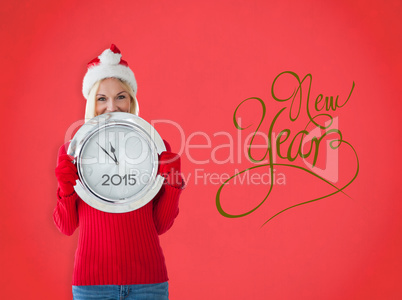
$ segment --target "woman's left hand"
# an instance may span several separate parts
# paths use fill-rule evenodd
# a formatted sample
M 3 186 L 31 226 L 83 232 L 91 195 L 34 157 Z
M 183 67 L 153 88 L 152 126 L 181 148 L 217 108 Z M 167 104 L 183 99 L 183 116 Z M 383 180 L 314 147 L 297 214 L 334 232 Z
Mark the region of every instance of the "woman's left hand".
M 158 174 L 165 177 L 167 183 L 173 186 L 178 187 L 182 187 L 183 183 L 182 177 L 180 172 L 181 170 L 181 161 L 179 155 L 168 151 L 163 151 L 159 156 L 159 163 Z

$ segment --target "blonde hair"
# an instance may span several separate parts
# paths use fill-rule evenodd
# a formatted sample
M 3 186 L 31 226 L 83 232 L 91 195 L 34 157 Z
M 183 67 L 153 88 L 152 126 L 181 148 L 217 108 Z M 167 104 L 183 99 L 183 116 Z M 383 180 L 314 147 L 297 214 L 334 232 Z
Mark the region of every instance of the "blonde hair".
M 85 114 L 85 122 L 95 117 L 96 115 L 96 95 L 98 91 L 100 83 L 106 78 L 103 79 L 98 81 L 92 86 L 87 99 Z M 134 114 L 135 115 L 139 115 L 139 108 L 137 100 L 134 92 L 129 84 L 122 80 L 118 78 L 115 79 L 118 79 L 121 85 L 130 96 L 130 113 Z

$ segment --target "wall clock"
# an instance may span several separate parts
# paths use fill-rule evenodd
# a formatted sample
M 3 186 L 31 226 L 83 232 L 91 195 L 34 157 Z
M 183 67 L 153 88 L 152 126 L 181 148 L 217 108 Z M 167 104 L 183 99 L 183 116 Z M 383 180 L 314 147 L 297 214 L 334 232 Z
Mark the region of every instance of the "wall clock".
M 158 165 L 158 154 L 166 150 L 163 140 L 154 128 L 147 122 L 134 114 L 119 112 L 113 112 L 100 115 L 86 122 L 75 134 L 69 146 L 67 153 L 74 157 L 79 176 L 75 189 L 80 198 L 89 205 L 101 211 L 112 213 L 124 213 L 140 208 L 153 199 L 163 185 L 164 177 L 157 175 Z

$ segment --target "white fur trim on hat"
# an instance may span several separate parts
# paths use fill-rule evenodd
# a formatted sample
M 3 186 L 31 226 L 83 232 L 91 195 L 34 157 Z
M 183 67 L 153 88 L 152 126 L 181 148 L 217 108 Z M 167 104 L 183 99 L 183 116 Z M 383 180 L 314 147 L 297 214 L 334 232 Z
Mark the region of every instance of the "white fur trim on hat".
M 112 44 L 111 49 L 107 49 L 101 53 L 98 57 L 99 61 L 89 63 L 88 71 L 84 77 L 83 82 L 82 93 L 87 100 L 90 91 L 93 85 L 98 81 L 107 78 L 111 78 L 111 77 L 120 79 L 126 82 L 130 85 L 133 90 L 135 96 L 137 93 L 137 83 L 134 74 L 130 68 L 126 65 L 121 63 L 122 62 L 121 58 L 122 56 L 120 53 L 116 53 L 111 50 L 113 46 L 119 52 L 119 50 Z

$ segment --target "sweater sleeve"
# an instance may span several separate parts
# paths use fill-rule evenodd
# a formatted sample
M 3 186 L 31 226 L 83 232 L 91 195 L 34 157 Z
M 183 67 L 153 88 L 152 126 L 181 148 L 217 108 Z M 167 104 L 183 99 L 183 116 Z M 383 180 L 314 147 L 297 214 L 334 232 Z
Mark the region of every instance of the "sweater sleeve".
M 55 224 L 60 231 L 61 232 L 69 236 L 73 234 L 79 223 L 78 220 L 78 214 L 77 207 L 78 195 L 74 192 L 70 195 L 63 195 L 59 187 L 57 189 L 57 201 L 56 206 L 53 213 L 53 219 Z M 59 149 L 58 158 L 63 154 L 66 154 L 66 148 L 69 146 L 66 144 Z
M 175 187 L 165 183 L 161 190 L 158 194 L 153 201 L 153 217 L 155 226 L 158 234 L 160 235 L 164 233 L 172 227 L 173 223 L 179 212 L 179 198 L 182 191 L 182 188 Z
M 155 226 L 158 234 L 160 235 L 164 233 L 172 227 L 173 223 L 179 212 L 179 198 L 184 187 L 184 181 L 181 187 L 173 186 L 167 183 L 166 178 L 164 184 L 159 192 L 153 200 L 153 217 Z M 163 140 L 167 151 L 171 151 L 171 147 L 167 141 Z M 180 174 L 181 180 L 182 178 Z

